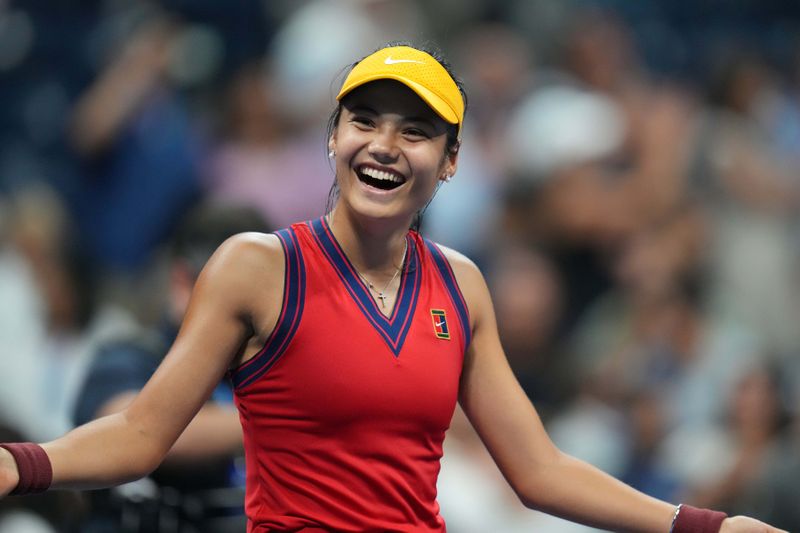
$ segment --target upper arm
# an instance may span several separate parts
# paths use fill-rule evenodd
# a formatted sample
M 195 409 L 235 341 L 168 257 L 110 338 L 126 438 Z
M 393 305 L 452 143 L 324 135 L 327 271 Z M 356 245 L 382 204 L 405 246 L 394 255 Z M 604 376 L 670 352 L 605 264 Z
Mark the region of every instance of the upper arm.
M 217 250 L 201 273 L 196 284 L 182 325 L 177 338 L 157 370 L 125 412 L 127 418 L 147 433 L 153 432 L 165 452 L 177 438 L 210 395 L 243 347 L 262 325 L 270 322 L 272 314 L 277 314 L 282 293 L 283 267 L 283 252 L 277 238 L 271 235 L 244 234 L 229 239 Z
M 54 488 L 99 488 L 132 480 L 147 474 L 157 466 L 208 398 L 244 345 L 253 338 L 267 336 L 279 313 L 284 271 L 283 251 L 277 236 L 246 234 L 230 238 L 212 256 L 195 285 L 185 318 L 177 338 L 157 370 L 132 402 L 122 411 L 93 421 L 78 427 L 59 439 L 43 444 L 52 466 Z
M 445 250 L 469 308 L 472 333 L 472 340 L 467 350 L 461 377 L 459 399 L 462 408 L 506 478 L 517 491 L 528 482 L 529 476 L 538 467 L 555 459 L 559 453 L 549 438 L 534 408 L 512 372 L 500 342 L 493 306 L 487 285 L 478 268 L 465 257 L 450 250 Z

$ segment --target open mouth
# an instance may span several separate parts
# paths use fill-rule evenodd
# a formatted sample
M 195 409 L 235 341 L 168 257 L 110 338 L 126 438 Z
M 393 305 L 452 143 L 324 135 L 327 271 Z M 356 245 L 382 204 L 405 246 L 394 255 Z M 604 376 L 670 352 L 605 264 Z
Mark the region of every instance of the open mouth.
M 402 175 L 386 170 L 381 170 L 368 166 L 362 166 L 356 169 L 356 173 L 360 181 L 374 188 L 385 190 L 392 190 L 402 185 L 407 180 Z

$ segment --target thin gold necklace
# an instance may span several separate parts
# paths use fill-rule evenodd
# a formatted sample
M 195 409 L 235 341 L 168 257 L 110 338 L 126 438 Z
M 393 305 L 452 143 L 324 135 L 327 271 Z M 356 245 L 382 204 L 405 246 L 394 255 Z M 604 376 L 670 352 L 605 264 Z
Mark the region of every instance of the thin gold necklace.
M 351 262 L 355 271 L 368 287 L 371 291 L 375 293 L 377 298 L 381 300 L 381 306 L 385 309 L 385 301 L 388 297 L 385 292 L 403 268 L 407 251 L 408 243 L 407 239 L 404 237 L 404 249 L 401 258 L 401 264 L 395 271 L 392 277 L 383 288 L 382 290 L 377 290 L 373 284 L 361 273 L 355 265 Z M 332 226 L 333 218 L 333 211 L 331 211 L 325 217 L 330 228 Z
M 386 307 L 385 302 L 388 297 L 385 292 L 395 279 L 403 268 L 407 251 L 407 247 L 408 243 L 406 239 L 404 239 L 404 248 L 402 256 L 401 264 L 395 271 L 393 275 L 383 288 L 382 290 L 378 290 L 353 264 L 353 267 L 357 273 L 368 287 L 372 291 L 376 294 L 376 297 L 381 300 L 381 305 L 384 309 Z

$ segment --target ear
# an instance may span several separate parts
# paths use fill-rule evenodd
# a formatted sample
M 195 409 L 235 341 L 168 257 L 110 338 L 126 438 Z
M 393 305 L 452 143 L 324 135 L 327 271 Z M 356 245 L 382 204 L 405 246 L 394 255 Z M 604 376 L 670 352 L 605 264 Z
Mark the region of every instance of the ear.
M 456 173 L 458 165 L 458 158 L 460 146 L 460 142 L 452 148 L 446 155 L 443 167 L 443 174 L 441 179 L 444 180 L 444 177 L 447 176 L 452 177 Z
M 331 136 L 328 141 L 328 146 L 329 152 L 336 152 L 336 148 L 335 131 Z

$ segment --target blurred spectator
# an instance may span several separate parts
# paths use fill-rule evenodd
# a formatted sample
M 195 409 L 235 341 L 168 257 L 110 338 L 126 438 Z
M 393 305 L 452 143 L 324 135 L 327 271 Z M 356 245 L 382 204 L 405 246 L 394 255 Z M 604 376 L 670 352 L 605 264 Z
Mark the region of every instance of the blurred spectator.
M 243 511 L 243 466 L 239 465 L 242 448 L 242 435 L 230 385 L 226 381 L 219 384 L 208 404 L 202 408 L 175 444 L 162 465 L 148 478 L 113 489 L 91 492 L 92 512 L 81 531 L 95 533 L 129 532 L 150 533 L 184 532 L 215 533 L 242 531 L 246 526 Z M 268 231 L 267 223 L 252 210 L 214 205 L 203 205 L 193 209 L 179 227 L 172 241 L 168 270 L 168 283 L 163 320 L 158 327 L 109 340 L 98 347 L 76 402 L 74 421 L 76 425 L 123 410 L 135 397 L 157 368 L 177 334 L 196 279 L 208 258 L 224 240 L 235 234 L 247 231 Z
M 512 114 L 505 136 L 512 179 L 508 189 L 510 230 L 520 233 L 523 240 L 541 243 L 565 279 L 566 305 L 562 329 L 565 335 L 593 301 L 613 286 L 607 264 L 617 245 L 643 225 L 660 219 L 675 209 L 684 194 L 692 127 L 690 97 L 674 87 L 653 82 L 638 62 L 632 40 L 624 22 L 608 13 L 591 10 L 577 13 L 564 30 L 561 57 L 549 71 L 539 70 L 537 85 Z
M 501 341 L 512 368 L 523 388 L 545 418 L 569 396 L 575 385 L 569 376 L 575 372 L 567 367 L 569 362 L 562 352 L 563 348 L 557 345 L 557 327 L 563 307 L 563 289 L 558 274 L 545 256 L 521 246 L 506 245 L 492 259 L 492 266 L 487 278 L 494 297 L 498 327 Z
M 753 368 L 742 376 L 730 395 L 726 423 L 718 429 L 720 433 L 716 439 L 717 449 L 711 449 L 715 466 L 692 474 L 685 499 L 693 504 L 721 509 L 734 514 L 747 512 L 759 515 L 788 530 L 797 530 L 800 520 L 796 504 L 800 495 L 800 482 L 796 450 L 786 431 L 789 420 L 786 409 L 785 389 L 776 368 L 763 365 Z M 709 460 L 712 456 L 706 456 L 697 460 Z
M 640 228 L 617 246 L 613 257 L 609 258 L 608 270 L 612 276 L 614 289 L 588 309 L 572 337 L 573 350 L 577 357 L 575 362 L 583 372 L 591 374 L 600 365 L 612 364 L 614 368 L 608 373 L 620 380 L 619 369 L 630 361 L 611 363 L 621 356 L 625 345 L 647 335 L 647 328 L 653 328 L 652 314 L 671 307 L 672 295 L 680 291 L 681 284 L 701 284 L 703 253 L 707 241 L 706 222 L 702 212 L 695 206 L 686 206 L 659 223 Z M 694 292 L 698 305 L 704 305 L 701 294 Z
M 94 260 L 106 270 L 130 272 L 142 267 L 151 256 L 154 249 L 166 236 L 173 223 L 199 192 L 197 166 L 201 152 L 201 144 L 186 102 L 170 76 L 171 61 L 180 56 L 176 50 L 183 27 L 167 15 L 156 12 L 143 15 L 144 19 L 125 39 L 109 63 L 80 97 L 75 105 L 71 127 L 71 143 L 84 162 L 85 177 L 72 198 L 78 224 Z M 183 61 L 195 61 L 190 55 Z
M 573 350 L 579 370 L 592 379 L 590 390 L 615 404 L 627 395 L 644 387 L 661 398 L 668 430 L 678 425 L 703 426 L 711 423 L 722 413 L 725 397 L 742 370 L 762 354 L 758 338 L 739 324 L 730 322 L 708 312 L 702 282 L 701 260 L 705 242 L 702 236 L 703 219 L 695 210 L 686 209 L 656 227 L 643 229 L 625 244 L 614 263 L 618 289 L 600 300 L 587 314 L 574 338 Z
M 522 98 L 528 94 L 535 81 L 536 71 L 534 52 L 526 37 L 509 26 L 493 23 L 471 26 L 453 47 L 456 54 L 454 59 L 468 87 L 469 119 L 464 128 L 470 133 L 470 146 L 472 150 L 478 150 L 486 160 L 486 166 L 495 173 L 507 165 L 503 134 L 507 122 Z M 502 176 L 490 175 L 484 179 L 498 179 Z
M 800 346 L 800 339 L 795 319 L 800 311 L 797 273 L 799 268 L 796 229 L 798 208 L 800 204 L 800 183 L 797 179 L 796 160 L 781 154 L 757 119 L 757 110 L 764 97 L 775 90 L 775 74 L 762 59 L 751 54 L 736 54 L 724 59 L 716 69 L 709 90 L 710 107 L 700 130 L 698 154 L 693 180 L 698 194 L 702 195 L 713 224 L 712 245 L 709 249 L 709 263 L 714 274 L 708 279 L 712 300 L 719 313 L 748 324 L 765 338 L 776 353 L 787 353 Z
M 0 376 L 15 376 L 14 382 L 32 383 L 35 367 L 32 355 L 35 351 L 43 335 L 42 326 L 42 303 L 37 282 L 30 264 L 12 239 L 11 226 L 15 217 L 11 214 L 11 201 L 5 200 L 0 209 L 0 301 L 4 302 L 0 307 Z M 12 386 L 0 387 L 0 419 L 24 433 L 28 431 L 36 419 L 38 398 L 30 398 L 30 401 L 19 402 L 18 389 Z
M 70 429 L 69 415 L 77 388 L 95 345 L 108 335 L 127 330 L 132 325 L 129 316 L 120 310 L 96 301 L 94 272 L 79 243 L 67 211 L 53 191 L 42 186 L 19 193 L 13 198 L 9 223 L 10 248 L 9 265 L 21 286 L 9 287 L 12 296 L 21 299 L 14 313 L 3 319 L 0 330 L 6 333 L 0 339 L 0 365 L 15 377 L 3 389 L 2 404 L 22 431 L 36 440 L 48 440 Z M 27 399 L 20 407 L 19 397 Z
M 328 190 L 333 179 L 333 173 L 324 154 L 325 143 L 322 138 L 305 136 L 283 107 L 276 93 L 275 81 L 270 71 L 258 62 L 245 66 L 234 75 L 225 91 L 224 114 L 221 134 L 206 166 L 204 178 L 207 195 L 220 201 L 256 208 L 278 227 L 285 227 L 295 222 L 319 217 L 323 214 Z
M 679 501 L 681 485 L 679 478 L 661 459 L 661 450 L 663 439 L 668 435 L 668 426 L 666 418 L 666 410 L 661 398 L 646 387 L 642 387 L 626 399 L 628 424 L 627 436 L 629 440 L 628 457 L 620 479 L 635 488 L 654 497 L 668 501 Z

